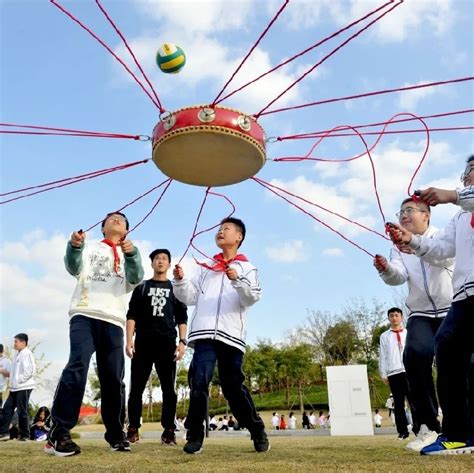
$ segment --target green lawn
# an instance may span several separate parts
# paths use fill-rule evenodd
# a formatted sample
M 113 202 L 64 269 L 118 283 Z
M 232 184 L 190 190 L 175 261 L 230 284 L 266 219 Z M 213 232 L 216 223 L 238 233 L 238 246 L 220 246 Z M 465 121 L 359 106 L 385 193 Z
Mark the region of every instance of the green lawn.
M 310 437 L 280 437 L 271 439 L 272 449 L 266 454 L 255 454 L 249 438 L 213 438 L 206 441 L 203 454 L 197 455 L 185 455 L 181 449 L 184 440 L 179 440 L 178 448 L 161 446 L 157 441 L 143 441 L 134 447 L 132 453 L 110 452 L 103 441 L 95 440 L 83 440 L 79 442 L 84 451 L 80 455 L 67 458 L 59 458 L 45 455 L 42 451 L 43 443 L 20 443 L 15 441 L 3 442 L 0 446 L 0 472 L 12 472 L 69 471 L 74 473 L 104 471 L 137 472 L 157 471 L 178 472 L 188 471 L 194 472 L 253 471 L 265 472 L 312 471 L 359 471 L 363 470 L 388 472 L 427 471 L 473 471 L 474 455 L 463 455 L 443 457 L 422 457 L 417 453 L 404 451 L 404 444 L 389 436 L 332 438 L 330 437 L 312 436 Z

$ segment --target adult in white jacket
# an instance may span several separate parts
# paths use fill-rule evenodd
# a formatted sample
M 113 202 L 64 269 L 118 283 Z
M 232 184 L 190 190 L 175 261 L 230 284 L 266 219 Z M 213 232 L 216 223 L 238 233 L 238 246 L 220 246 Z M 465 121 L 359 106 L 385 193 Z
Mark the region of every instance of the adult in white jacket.
M 452 278 L 454 258 L 448 258 L 426 262 L 421 259 L 410 250 L 412 254 L 400 251 L 396 246 L 391 250 L 390 261 L 379 255 L 374 258 L 374 265 L 377 269 L 381 278 L 386 284 L 394 286 L 408 283 L 408 293 L 406 304 L 409 311 L 406 327 L 408 332 L 404 354 L 404 360 L 413 410 L 413 432 L 417 435 L 417 439 L 407 445 L 408 449 L 418 451 L 435 441 L 441 429 L 438 419 L 438 404 L 433 376 L 434 338 L 447 313 L 453 297 Z M 425 203 L 408 197 L 402 203 L 398 214 L 399 222 L 414 234 L 432 238 L 440 231 L 430 225 L 430 207 Z
M 28 347 L 28 335 L 24 333 L 19 333 L 14 338 L 14 348 L 17 352 L 13 358 L 9 372 L 3 372 L 4 376 L 10 377 L 10 392 L 3 408 L 0 424 L 0 440 L 10 440 L 9 429 L 10 423 L 16 409 L 18 414 L 19 440 L 29 440 L 29 429 L 28 406 L 31 393 L 35 385 L 34 377 L 36 370 L 35 362 L 33 354 Z
M 427 261 L 431 261 L 455 256 L 455 265 L 453 277 L 454 298 L 448 313 L 435 338 L 435 349 L 438 372 L 437 388 L 443 415 L 442 434 L 437 441 L 421 450 L 422 454 L 468 453 L 474 451 L 474 430 L 468 409 L 474 405 L 472 393 L 468 396 L 468 374 L 471 355 L 474 351 L 474 185 L 474 156 L 470 156 L 461 178 L 465 187 L 460 190 L 448 190 L 432 188 L 421 191 L 420 196 L 428 205 L 451 203 L 461 206 L 461 210 L 454 216 L 441 234 L 431 239 L 416 235 L 399 225 L 394 235 L 394 240 L 415 250 L 416 254 Z
M 398 435 L 398 439 L 403 440 L 409 436 L 407 418 L 405 412 L 405 399 L 410 403 L 409 392 L 405 369 L 403 362 L 403 354 L 407 337 L 407 331 L 403 327 L 403 314 L 400 308 L 394 307 L 388 310 L 387 315 L 390 325 L 389 329 L 381 334 L 380 338 L 379 361 L 379 369 L 381 377 L 385 384 L 389 385 L 393 395 L 395 419 Z
M 207 414 L 208 396 L 208 388 L 217 361 L 220 382 L 224 394 L 240 426 L 249 429 L 256 452 L 265 452 L 269 450 L 269 444 L 264 428 L 264 423 L 257 413 L 249 391 L 243 383 L 242 363 L 245 350 L 246 326 L 246 316 L 248 308 L 260 299 L 262 292 L 259 283 L 257 269 L 249 262 L 245 256 L 236 252 L 245 238 L 245 225 L 240 219 L 227 218 L 222 221 L 215 238 L 216 244 L 223 252 L 214 257 L 215 264 L 211 266 L 201 263 L 201 270 L 197 277 L 192 280 L 185 279 L 181 266 L 176 266 L 174 273 L 174 295 L 188 306 L 195 306 L 189 327 L 189 345 L 194 348 L 194 355 L 189 369 L 190 405 L 185 424 L 187 430 L 187 442 L 183 450 L 190 455 L 201 452 L 204 437 L 203 422 Z

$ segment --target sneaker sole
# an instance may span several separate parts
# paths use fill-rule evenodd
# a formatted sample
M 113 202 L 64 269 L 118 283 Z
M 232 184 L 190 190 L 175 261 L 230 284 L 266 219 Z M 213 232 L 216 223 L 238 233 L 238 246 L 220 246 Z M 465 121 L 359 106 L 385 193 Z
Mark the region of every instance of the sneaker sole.
M 198 454 L 202 453 L 203 449 L 204 448 L 200 448 L 200 449 L 194 452 L 189 452 L 183 449 L 183 452 L 187 454 Z
M 439 450 L 441 451 L 429 452 L 425 453 L 421 452 L 421 455 L 449 455 L 464 454 L 473 453 L 474 451 L 474 446 L 470 447 L 467 447 L 455 449 Z

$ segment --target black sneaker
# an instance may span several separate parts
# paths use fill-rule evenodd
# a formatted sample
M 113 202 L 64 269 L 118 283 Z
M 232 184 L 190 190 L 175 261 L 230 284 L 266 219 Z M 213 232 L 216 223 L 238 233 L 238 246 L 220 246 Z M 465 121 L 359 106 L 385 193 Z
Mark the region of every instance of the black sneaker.
M 161 442 L 163 445 L 172 446 L 177 446 L 176 437 L 174 430 L 169 429 L 165 429 L 161 437 Z
M 127 439 L 123 439 L 109 445 L 112 451 L 128 452 L 132 451 L 131 450 L 130 442 Z
M 24 442 L 30 441 L 29 440 L 29 438 L 25 437 L 19 437 L 18 436 L 17 441 Z
M 261 432 L 257 434 L 253 434 L 251 438 L 252 438 L 255 450 L 260 453 L 264 453 L 269 451 L 271 447 L 269 440 L 265 431 L 261 431 Z
M 44 451 L 46 454 L 50 454 L 61 457 L 66 457 L 76 455 L 81 453 L 81 448 L 74 442 L 72 440 L 70 434 L 55 441 L 49 439 L 44 448 Z
M 184 452 L 190 454 L 198 454 L 202 452 L 202 447 L 204 435 L 205 434 L 201 433 L 196 435 L 193 435 L 188 432 L 187 437 L 187 441 L 183 449 Z
M 139 442 L 139 432 L 137 428 L 129 427 L 128 430 L 127 435 L 127 439 L 129 443 L 133 444 Z
M 400 440 L 404 440 L 408 438 L 409 437 L 409 433 L 407 431 L 406 433 L 400 434 L 398 435 L 397 439 Z

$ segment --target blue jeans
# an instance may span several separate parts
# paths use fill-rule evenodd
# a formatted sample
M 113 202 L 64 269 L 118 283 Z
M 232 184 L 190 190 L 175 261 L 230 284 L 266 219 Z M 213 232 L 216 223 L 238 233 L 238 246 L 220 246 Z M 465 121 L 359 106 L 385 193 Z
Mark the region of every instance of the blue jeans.
M 232 413 L 237 420 L 240 427 L 248 429 L 252 436 L 258 436 L 266 427 L 257 412 L 251 396 L 247 388 L 243 383 L 245 378 L 242 371 L 243 351 L 216 340 L 206 339 L 196 341 L 193 358 L 189 370 L 188 377 L 190 388 L 190 404 L 185 426 L 188 430 L 188 439 L 201 437 L 203 433 L 203 424 L 207 414 L 208 402 L 208 387 L 213 375 L 214 368 L 217 362 L 220 382 L 223 393 L 229 404 Z
M 435 337 L 435 346 L 438 375 L 437 384 L 439 400 L 443 413 L 442 430 L 444 435 L 451 441 L 464 441 L 474 434 L 469 412 L 469 406 L 474 406 L 474 391 L 471 385 L 468 391 L 468 381 L 471 356 L 474 351 L 474 295 L 462 300 L 453 302 L 445 319 Z

